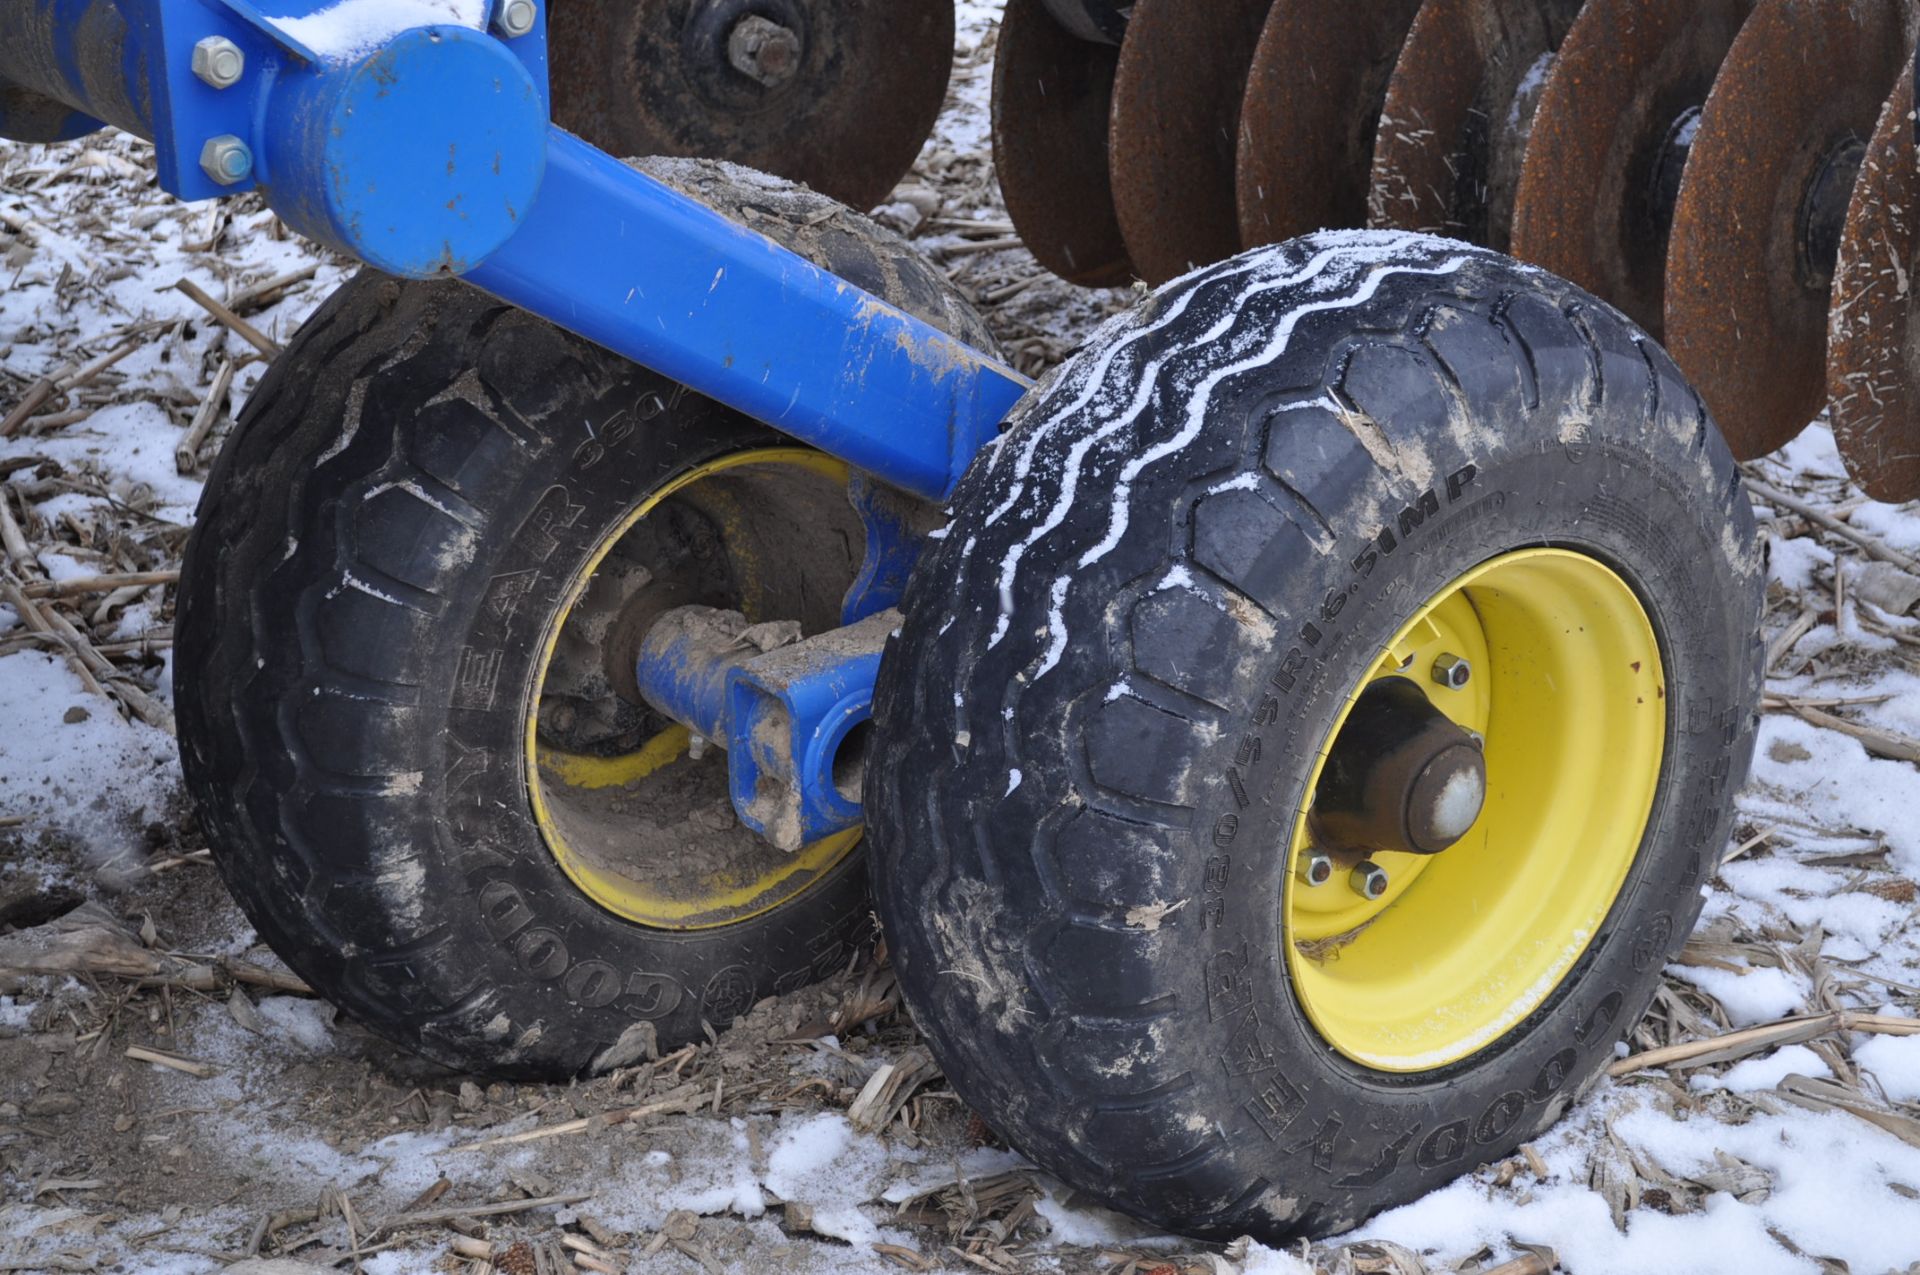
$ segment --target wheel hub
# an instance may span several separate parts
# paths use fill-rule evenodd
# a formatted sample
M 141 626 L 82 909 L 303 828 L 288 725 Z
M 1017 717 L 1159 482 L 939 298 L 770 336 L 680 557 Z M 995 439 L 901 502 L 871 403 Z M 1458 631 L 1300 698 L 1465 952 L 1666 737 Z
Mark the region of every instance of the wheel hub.
M 810 34 L 808 16 L 794 0 L 709 0 L 696 6 L 685 27 L 683 45 L 689 78 L 700 93 L 716 105 L 734 109 L 758 109 L 796 78 L 806 59 Z
M 839 599 L 859 567 L 859 526 L 845 497 L 846 467 L 816 452 L 778 447 L 732 453 L 692 468 L 652 493 L 607 535 L 580 578 L 548 638 L 528 707 L 525 772 L 535 821 L 557 863 L 590 898 L 625 920 L 665 930 L 705 930 L 742 921 L 780 907 L 821 882 L 860 840 L 857 827 L 791 851 L 776 849 L 740 823 L 729 796 L 727 755 L 701 747 L 687 730 L 640 700 L 633 673 L 633 652 L 663 610 L 698 602 L 736 608 L 755 618 L 796 617 L 812 632 L 833 628 Z
M 1364 854 L 1379 850 L 1422 855 L 1438 854 L 1460 841 L 1478 818 L 1487 795 L 1487 775 L 1481 741 L 1446 717 L 1410 679 L 1395 676 L 1374 684 L 1360 697 L 1327 760 L 1310 819 L 1316 845 L 1332 851 Z
M 799 35 L 789 28 L 755 14 L 749 14 L 734 26 L 728 37 L 728 59 L 734 68 L 768 88 L 777 88 L 792 80 L 804 59 L 804 49 Z

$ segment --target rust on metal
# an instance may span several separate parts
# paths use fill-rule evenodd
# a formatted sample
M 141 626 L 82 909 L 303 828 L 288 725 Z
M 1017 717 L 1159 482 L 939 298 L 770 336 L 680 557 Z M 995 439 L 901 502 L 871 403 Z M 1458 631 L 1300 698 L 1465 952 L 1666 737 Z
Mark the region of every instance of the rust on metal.
M 1855 481 L 1874 498 L 1895 503 L 1920 498 L 1920 325 L 1916 324 L 1914 281 L 1920 266 L 1920 234 L 1916 234 L 1916 216 L 1920 216 L 1920 157 L 1915 144 L 1913 67 L 1909 64 L 1883 110 L 1861 168 L 1838 253 L 1829 315 L 1827 377 L 1831 425 L 1840 451 Z
M 1559 273 L 1618 307 L 1657 338 L 1663 332 L 1667 246 L 1685 158 L 1716 75 L 1753 5 L 1753 0 L 1696 0 L 1684 6 L 1665 0 L 1589 0 L 1560 48 L 1556 68 L 1539 101 L 1516 196 L 1510 248 L 1513 255 Z
M 1702 115 L 1680 189 L 1667 261 L 1665 343 L 1710 408 L 1737 458 L 1765 455 L 1796 435 L 1820 409 L 1826 394 L 1828 301 L 1839 232 L 1865 144 L 1907 59 L 1902 0 L 1812 4 L 1799 0 L 1760 0 L 1731 48 Z
M 1156 285 L 1196 267 L 1233 255 L 1240 247 L 1235 181 L 1238 122 L 1248 73 L 1270 0 L 1140 0 L 1133 7 L 1115 78 L 1109 147 L 1114 203 L 1130 256 L 1144 279 Z
M 1107 134 L 1118 50 L 1108 45 L 1080 40 L 1055 21 L 1043 0 L 1008 0 L 998 37 L 992 100 L 994 161 L 1007 209 L 1022 239 L 1040 264 L 1066 280 L 1086 286 L 1113 286 L 1127 282 L 1134 273 L 1115 214 L 1108 167 Z
M 1551 76 L 1555 54 L 1580 10 L 1580 0 L 1426 0 L 1416 17 L 1388 87 L 1375 147 L 1368 200 L 1371 225 L 1443 234 L 1503 251 L 1508 247 L 1513 204 L 1535 110 Z
M 723 158 L 794 180 L 862 210 L 883 201 L 909 169 L 938 117 L 950 74 L 956 27 L 952 0 L 554 0 L 549 17 L 550 78 L 555 122 L 616 156 L 664 156 Z
M 1388 83 L 1421 0 L 1353 0 L 1332 10 L 1320 0 L 1275 0 L 1263 29 L 1248 76 L 1237 143 L 1237 204 L 1242 245 L 1248 247 L 1277 242 L 1323 228 L 1364 226 L 1375 134 Z

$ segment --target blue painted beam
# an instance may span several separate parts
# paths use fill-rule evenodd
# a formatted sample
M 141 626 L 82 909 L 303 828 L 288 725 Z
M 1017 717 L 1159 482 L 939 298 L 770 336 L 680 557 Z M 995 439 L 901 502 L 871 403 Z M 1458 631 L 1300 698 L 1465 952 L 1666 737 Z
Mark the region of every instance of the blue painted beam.
M 942 499 L 1030 384 L 1010 369 L 555 127 L 547 141 L 547 169 L 540 196 L 513 237 L 466 276 L 474 284 L 911 492 Z

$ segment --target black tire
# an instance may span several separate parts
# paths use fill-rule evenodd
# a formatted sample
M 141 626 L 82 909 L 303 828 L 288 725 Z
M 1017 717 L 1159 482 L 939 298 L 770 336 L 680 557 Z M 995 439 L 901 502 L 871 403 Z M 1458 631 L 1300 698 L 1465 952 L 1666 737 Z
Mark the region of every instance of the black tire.
M 912 577 L 904 625 L 881 670 L 867 805 L 879 913 L 909 1006 L 958 1092 L 1014 1146 L 1070 1183 L 1154 1224 L 1210 1238 L 1249 1233 L 1269 1241 L 1341 1230 L 1507 1152 L 1558 1118 L 1600 1071 L 1694 923 L 1750 757 L 1758 691 L 1762 554 L 1734 464 L 1701 403 L 1663 352 L 1621 315 L 1574 286 L 1491 253 L 1434 238 L 1318 234 L 1198 271 L 1114 322 L 1029 402 L 958 490 L 951 529 Z M 1508 549 L 1550 545 L 1579 549 L 1612 565 L 1637 591 L 1660 639 L 1672 698 L 1663 774 L 1643 843 L 1605 925 L 1544 1005 L 1492 1044 L 1440 1070 L 1394 1075 L 1353 1064 L 1322 1041 L 1304 1014 L 1278 952 L 1287 842 L 1314 756 L 1346 694 L 1400 623 L 1448 580 Z M 1208 961 L 1245 946 L 1255 1014 L 1211 1014 Z M 1239 819 L 1231 854 L 1219 848 L 1222 811 Z M 1387 526 L 1398 528 L 1397 553 L 1369 552 Z M 1195 587 L 1152 592 L 1173 573 Z
M 517 1078 L 565 1077 L 588 1071 L 631 1026 L 651 1021 L 663 1049 L 723 1027 L 757 1000 L 841 969 L 872 930 L 862 852 L 854 852 L 781 907 L 719 928 L 680 932 L 634 924 L 598 907 L 554 862 L 529 811 L 525 740 L 528 693 L 549 624 L 593 552 L 649 492 L 714 457 L 788 442 L 760 425 L 458 282 L 401 283 L 364 271 L 341 288 L 303 327 L 250 400 L 211 474 L 186 556 L 177 622 L 179 731 L 185 775 L 224 878 L 263 938 L 312 986 L 387 1039 L 459 1069 Z M 938 325 L 990 350 L 993 340 L 937 272 L 896 237 L 819 196 L 741 170 L 686 161 L 654 166 L 656 173 Z M 841 501 L 843 527 L 799 529 L 830 539 L 850 580 L 860 552 L 858 523 Z M 837 624 L 839 596 L 815 588 L 808 629 Z

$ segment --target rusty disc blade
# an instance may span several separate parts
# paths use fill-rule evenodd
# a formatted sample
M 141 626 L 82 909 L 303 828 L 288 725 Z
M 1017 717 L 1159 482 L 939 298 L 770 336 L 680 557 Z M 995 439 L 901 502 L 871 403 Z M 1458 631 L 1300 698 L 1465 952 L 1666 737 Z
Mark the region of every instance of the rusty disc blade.
M 1752 0 L 1696 0 L 1684 6 L 1665 0 L 1589 0 L 1563 44 L 1534 118 L 1515 201 L 1510 252 L 1580 284 L 1622 310 L 1658 338 L 1663 328 L 1666 254 L 1675 201 L 1691 136 L 1724 59 L 1752 7 Z
M 1920 262 L 1920 159 L 1914 136 L 1914 72 L 1910 63 L 1882 112 L 1856 183 L 1838 254 L 1830 305 L 1827 377 L 1831 423 L 1838 447 L 1855 481 L 1874 498 L 1895 503 L 1920 498 L 1920 334 L 1913 284 Z
M 1008 212 L 1023 241 L 1041 264 L 1066 280 L 1086 286 L 1113 286 L 1127 282 L 1134 274 L 1115 214 L 1109 178 L 1106 142 L 1118 49 L 1078 39 L 1053 19 L 1043 0 L 1008 0 L 999 33 L 994 72 L 992 107 L 995 166 Z
M 911 166 L 938 117 L 950 73 L 955 34 L 953 0 L 555 0 L 549 16 L 550 77 L 555 122 L 616 156 L 690 156 L 726 159 L 794 180 L 862 210 L 881 203 Z M 757 54 L 738 48 L 738 37 L 765 33 L 755 20 L 788 33 Z M 754 74 L 735 63 L 746 55 Z
M 1508 246 L 1513 203 L 1535 109 L 1550 78 L 1555 54 L 1578 13 L 1581 0 L 1426 0 L 1416 17 L 1388 88 L 1373 155 L 1368 204 L 1371 225 L 1442 234 L 1504 251 Z
M 1237 126 L 1247 75 L 1270 0 L 1141 0 L 1133 7 L 1115 81 L 1109 145 L 1114 202 L 1129 253 L 1143 279 L 1155 284 L 1234 254 L 1240 246 L 1235 180 Z
M 1238 139 L 1237 193 L 1240 234 L 1244 247 L 1272 243 L 1320 229 L 1364 226 L 1375 133 L 1388 83 L 1420 0 L 1354 0 L 1331 9 L 1319 0 L 1275 0 L 1263 29 L 1248 76 Z
M 1682 179 L 1669 248 L 1665 310 L 1665 344 L 1705 400 L 1737 458 L 1762 456 L 1795 436 L 1820 409 L 1825 398 L 1828 303 L 1835 254 L 1858 163 L 1906 59 L 1901 0 L 1857 0 L 1844 4 L 1809 4 L 1796 0 L 1760 0 L 1732 47 L 1702 115 Z

